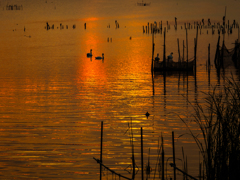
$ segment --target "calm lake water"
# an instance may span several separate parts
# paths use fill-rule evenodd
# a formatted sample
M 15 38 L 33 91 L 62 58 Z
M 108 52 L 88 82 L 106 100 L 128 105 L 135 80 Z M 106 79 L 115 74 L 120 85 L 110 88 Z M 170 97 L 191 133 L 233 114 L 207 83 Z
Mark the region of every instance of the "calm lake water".
M 153 171 L 151 175 L 152 180 L 155 169 L 159 137 L 163 136 L 167 164 L 171 162 L 172 153 L 171 136 L 174 130 L 177 162 L 177 167 L 182 168 L 182 146 L 188 159 L 188 173 L 194 176 L 198 176 L 199 151 L 191 136 L 185 135 L 188 131 L 179 117 L 188 116 L 190 120 L 194 112 L 187 99 L 192 103 L 204 103 L 205 96 L 202 92 L 208 92 L 218 81 L 214 65 L 211 71 L 210 87 L 205 65 L 208 57 L 208 44 L 211 44 L 211 61 L 213 65 L 218 36 L 216 32 L 213 36 L 210 29 L 202 29 L 198 37 L 197 66 L 197 80 L 195 84 L 194 76 L 185 76 L 177 74 L 167 75 L 165 86 L 163 76 L 155 74 L 154 79 L 154 95 L 151 71 L 152 43 L 152 34 L 143 33 L 143 28 L 147 23 L 162 22 L 165 27 L 167 22 L 171 25 L 166 35 L 166 50 L 167 56 L 171 51 L 177 61 L 178 53 L 177 38 L 179 38 L 181 54 L 184 40 L 186 44 L 186 30 L 180 28 L 187 22 L 199 21 L 210 18 L 213 23 L 221 22 L 227 5 L 227 20 L 239 22 L 239 1 L 181 1 L 172 0 L 164 2 L 156 0 L 147 0 L 150 6 L 137 6 L 138 1 L 132 0 L 111 1 L 107 0 L 69 1 L 57 0 L 15 1 L 1 1 L 0 8 L 1 27 L 0 32 L 0 126 L 0 179 L 79 179 L 94 180 L 99 178 L 99 166 L 93 158 L 99 159 L 100 149 L 101 120 L 104 124 L 103 143 L 103 163 L 117 172 L 126 176 L 131 177 L 125 169 L 131 164 L 131 149 L 128 125 L 132 120 L 136 163 L 139 169 L 135 179 L 141 179 L 140 128 L 143 127 L 144 141 L 144 167 L 148 162 L 148 158 Z M 162 60 L 163 54 L 163 35 L 159 33 L 154 35 L 155 47 L 155 57 L 158 52 Z M 193 28 L 188 31 L 189 58 L 194 56 L 194 40 L 197 30 Z M 237 29 L 233 29 L 233 34 L 225 35 L 226 47 L 233 48 L 234 41 L 238 38 Z M 22 10 L 6 10 L 6 6 L 13 4 L 21 6 Z M 238 75 L 237 71 L 233 68 L 228 68 L 225 76 Z M 104 170 L 103 179 L 116 179 L 112 174 Z M 173 177 L 172 169 L 167 165 L 167 177 Z M 178 31 L 173 28 L 175 17 L 178 17 Z M 104 60 L 95 60 L 94 56 L 100 56 L 104 53 Z M 54 29 L 46 30 L 46 21 L 51 27 L 54 23 Z M 93 49 L 92 60 L 85 55 Z M 198 129 L 192 124 L 194 133 L 199 133 Z M 120 24 L 118 29 L 115 25 L 116 20 Z M 150 113 L 149 117 L 144 116 L 146 112 Z

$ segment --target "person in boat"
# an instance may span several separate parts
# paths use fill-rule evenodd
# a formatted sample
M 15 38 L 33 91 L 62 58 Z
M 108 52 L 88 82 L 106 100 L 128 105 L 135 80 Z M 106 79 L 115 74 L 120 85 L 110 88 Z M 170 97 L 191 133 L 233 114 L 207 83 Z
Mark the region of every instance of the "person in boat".
M 160 60 L 159 56 L 159 52 L 157 55 L 157 57 L 155 57 L 155 61 L 159 61 Z
M 172 51 L 171 54 L 167 56 L 168 63 L 169 62 L 173 62 L 173 55 L 172 57 L 173 53 Z

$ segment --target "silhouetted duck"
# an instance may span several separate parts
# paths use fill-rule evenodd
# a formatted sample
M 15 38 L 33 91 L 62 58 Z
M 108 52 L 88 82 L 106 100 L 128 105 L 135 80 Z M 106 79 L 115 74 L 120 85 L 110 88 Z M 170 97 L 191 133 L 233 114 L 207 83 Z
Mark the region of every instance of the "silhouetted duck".
M 94 58 L 98 60 L 104 59 L 104 53 L 102 53 L 102 56 L 98 56 Z
M 90 49 L 90 53 L 87 53 L 87 57 L 92 57 L 92 49 Z
M 147 114 L 145 114 L 147 118 L 151 115 L 147 112 L 145 113 Z

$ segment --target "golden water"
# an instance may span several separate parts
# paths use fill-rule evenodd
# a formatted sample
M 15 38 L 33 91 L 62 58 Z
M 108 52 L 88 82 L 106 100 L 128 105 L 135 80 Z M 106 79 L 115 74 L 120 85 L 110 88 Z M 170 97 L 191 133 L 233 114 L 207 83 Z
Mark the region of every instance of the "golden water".
M 135 1 L 72 1 L 42 1 L 38 0 L 31 3 L 26 1 L 13 1 L 8 3 L 23 5 L 23 11 L 8 11 L 4 8 L 8 2 L 1 2 L 0 55 L 0 124 L 0 179 L 99 179 L 99 166 L 92 157 L 99 158 L 100 148 L 100 133 L 101 120 L 104 124 L 103 143 L 103 163 L 125 176 L 132 177 L 125 170 L 131 163 L 131 150 L 128 127 L 132 119 L 134 138 L 136 165 L 141 167 L 140 146 L 140 128 L 143 127 L 144 141 L 144 166 L 147 166 L 149 147 L 151 168 L 155 169 L 157 156 L 158 138 L 163 135 L 167 164 L 171 161 L 172 154 L 171 133 L 175 132 L 176 158 L 182 159 L 182 146 L 188 159 L 189 173 L 194 176 L 198 176 L 199 151 L 192 138 L 188 135 L 178 138 L 182 134 L 189 133 L 179 117 L 187 116 L 191 119 L 193 110 L 187 99 L 193 103 L 198 102 L 203 103 L 205 95 L 201 92 L 209 92 L 208 78 L 205 65 L 207 58 L 207 45 L 211 43 L 211 62 L 213 62 L 218 35 L 209 33 L 204 28 L 199 35 L 198 44 L 197 85 L 193 76 L 185 77 L 177 74 L 167 76 L 165 88 L 162 75 L 154 75 L 154 96 L 151 72 L 152 34 L 143 34 L 142 27 L 150 23 L 163 21 L 164 26 L 168 19 L 171 27 L 166 36 L 166 53 L 174 52 L 174 59 L 177 60 L 177 37 L 180 41 L 180 48 L 182 54 L 182 42 L 186 39 L 185 30 L 181 29 L 183 22 L 213 17 L 216 22 L 221 20 L 222 10 L 215 8 L 210 12 L 204 8 L 212 3 L 205 2 L 188 4 L 193 10 L 185 12 L 187 1 L 182 3 L 173 1 L 168 3 L 151 2 L 151 6 L 145 7 L 137 7 Z M 162 60 L 163 44 L 163 35 L 157 33 L 154 37 L 155 45 L 155 55 L 159 53 Z M 196 36 L 196 30 L 192 28 L 189 32 L 189 57 L 193 57 L 193 43 Z M 232 34 L 225 37 L 227 47 L 233 47 L 233 43 L 237 36 L 237 29 Z M 217 81 L 216 73 L 213 66 L 211 73 L 211 84 L 215 85 Z M 177 32 L 173 28 L 174 16 L 179 18 L 179 24 Z M 232 12 L 229 16 L 231 21 L 236 13 L 234 8 L 237 3 L 230 6 Z M 103 179 L 113 178 L 111 174 L 103 170 Z M 54 29 L 45 30 L 46 22 L 54 25 Z M 192 12 L 201 6 L 202 14 L 197 15 Z M 235 69 L 227 69 L 226 76 L 235 73 Z M 93 54 L 92 59 L 85 56 L 92 48 Z M 100 56 L 104 53 L 104 60 L 95 60 L 95 56 Z M 115 19 L 119 22 L 120 27 L 115 29 Z M 177 166 L 182 167 L 182 160 L 177 160 Z M 168 177 L 173 177 L 168 164 Z M 224 1 L 216 7 L 225 7 Z M 135 179 L 141 179 L 140 170 Z M 64 29 L 60 29 L 60 23 L 64 24 Z M 149 117 L 144 116 L 146 112 L 150 113 Z M 198 133 L 198 129 L 194 129 L 194 133 Z M 86 21 L 86 29 L 83 28 Z M 113 40 L 108 42 L 108 38 Z

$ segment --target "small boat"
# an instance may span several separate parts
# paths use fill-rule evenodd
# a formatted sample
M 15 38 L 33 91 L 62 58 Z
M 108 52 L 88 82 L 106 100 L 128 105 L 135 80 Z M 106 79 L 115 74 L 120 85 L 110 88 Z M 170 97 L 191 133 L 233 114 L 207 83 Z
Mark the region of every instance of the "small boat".
M 194 60 L 179 62 L 173 62 L 175 61 L 170 62 L 166 60 L 166 62 L 154 60 L 154 70 L 155 72 L 168 71 L 194 71 L 194 68 L 195 64 Z
M 103 60 L 104 58 L 104 53 L 102 53 L 102 56 L 98 56 L 94 58 L 97 60 Z

